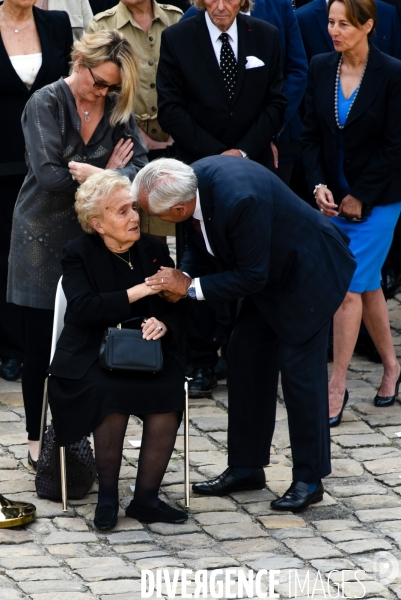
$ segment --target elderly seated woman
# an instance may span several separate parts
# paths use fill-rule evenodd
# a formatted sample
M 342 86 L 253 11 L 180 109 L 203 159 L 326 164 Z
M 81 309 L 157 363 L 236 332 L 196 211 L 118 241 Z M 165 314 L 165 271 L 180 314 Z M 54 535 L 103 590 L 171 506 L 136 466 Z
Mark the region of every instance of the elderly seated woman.
M 187 518 L 186 513 L 169 506 L 158 498 L 159 488 L 172 453 L 184 406 L 184 379 L 185 375 L 183 303 L 170 304 L 144 283 L 146 277 L 155 273 L 160 267 L 173 265 L 166 245 L 149 235 L 140 233 L 138 212 L 130 194 L 130 180 L 109 169 L 89 177 L 77 190 L 75 206 L 79 222 L 86 233 L 65 246 L 62 261 L 64 291 L 67 298 L 65 325 L 58 341 L 54 358 L 49 368 L 49 397 L 57 440 L 60 445 L 68 445 L 93 431 L 99 488 L 94 524 L 100 530 L 110 529 L 116 525 L 119 505 L 118 484 L 124 438 L 130 414 L 143 420 L 143 433 L 134 496 L 126 511 L 127 516 L 147 522 L 183 523 Z M 142 322 L 143 339 L 150 341 L 161 338 L 164 367 L 159 373 L 142 373 L 102 370 L 98 359 L 101 342 L 106 328 L 128 320 L 134 317 L 147 317 L 146 322 Z

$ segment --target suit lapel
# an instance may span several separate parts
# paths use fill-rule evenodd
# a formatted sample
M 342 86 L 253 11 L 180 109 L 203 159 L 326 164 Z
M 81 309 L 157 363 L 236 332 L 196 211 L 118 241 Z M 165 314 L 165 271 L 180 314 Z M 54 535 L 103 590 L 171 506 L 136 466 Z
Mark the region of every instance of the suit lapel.
M 246 58 L 248 54 L 248 39 L 252 32 L 251 26 L 247 22 L 243 15 L 238 14 L 237 17 L 238 41 L 238 71 L 233 102 L 234 103 L 239 95 L 244 81 L 246 66 Z
M 327 9 L 326 0 L 314 0 L 314 8 L 316 12 L 316 16 L 318 24 L 321 30 L 322 30 L 323 36 L 327 44 L 327 51 L 333 51 L 333 43 L 331 38 L 328 32 L 328 13 Z
M 27 100 L 30 95 L 30 91 L 23 82 L 17 74 L 13 67 L 6 50 L 2 39 L 0 34 L 0 69 L 5 74 L 5 81 L 12 82 L 14 86 L 23 92 L 27 95 Z
M 194 18 L 194 27 L 196 39 L 206 64 L 217 86 L 225 100 L 230 106 L 231 104 L 227 90 L 224 84 L 223 79 L 218 62 L 217 62 L 216 57 L 205 20 L 205 14 L 203 10 L 198 16 Z
M 335 133 L 337 133 L 337 128 L 335 119 L 334 108 L 335 86 L 337 68 L 340 57 L 335 51 L 334 53 L 329 54 L 326 61 L 321 66 L 317 74 L 317 79 L 319 83 L 319 91 L 315 101 L 325 118 L 331 129 Z
M 144 277 L 147 277 L 155 274 L 155 265 L 153 261 L 154 257 L 154 252 L 148 242 L 142 238 L 135 243 L 138 258 Z M 149 307 L 149 315 L 153 315 L 157 314 L 158 306 L 160 309 L 160 299 L 158 295 L 153 295 L 148 297 Z
M 381 88 L 382 83 L 386 75 L 385 71 L 382 67 L 383 62 L 380 52 L 371 44 L 367 67 L 358 93 L 347 118 L 345 126 L 347 126 L 360 116 L 364 112 L 374 100 Z
M 53 26 L 48 17 L 47 11 L 37 9 L 34 5 L 33 9 L 35 22 L 40 40 L 42 51 L 42 64 L 31 89 L 31 93 L 41 88 L 52 59 Z

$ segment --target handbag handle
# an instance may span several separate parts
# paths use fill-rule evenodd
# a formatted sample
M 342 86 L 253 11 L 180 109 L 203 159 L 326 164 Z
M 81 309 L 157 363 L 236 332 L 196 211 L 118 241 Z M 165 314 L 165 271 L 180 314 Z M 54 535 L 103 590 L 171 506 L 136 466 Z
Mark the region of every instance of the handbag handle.
M 146 321 L 147 317 L 141 316 L 137 317 L 134 317 L 118 324 L 117 323 L 117 327 L 120 331 L 122 329 L 122 325 L 134 321 L 142 320 L 142 322 Z

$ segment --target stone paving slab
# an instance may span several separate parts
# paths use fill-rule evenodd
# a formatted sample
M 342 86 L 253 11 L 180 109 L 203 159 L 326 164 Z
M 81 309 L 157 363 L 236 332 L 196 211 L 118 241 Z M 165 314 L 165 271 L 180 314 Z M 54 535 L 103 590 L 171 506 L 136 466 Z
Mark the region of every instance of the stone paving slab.
M 142 569 L 165 569 L 172 578 L 176 569 L 206 570 L 209 576 L 214 569 L 280 569 L 279 600 L 289 600 L 288 583 L 294 570 L 301 575 L 333 572 L 331 591 L 335 593 L 334 583 L 346 582 L 343 591 L 349 596 L 360 596 L 361 587 L 353 580 L 353 569 L 365 569 L 360 578 L 364 585 L 366 598 L 401 598 L 401 439 L 393 435 L 401 430 L 401 407 L 399 403 L 383 409 L 374 408 L 373 401 L 383 368 L 355 354 L 347 378 L 350 400 L 340 427 L 331 430 L 333 472 L 324 482 L 326 492 L 323 501 L 298 514 L 272 511 L 270 501 L 288 489 L 293 476 L 286 411 L 280 389 L 270 466 L 265 467 L 267 489 L 232 494 L 225 499 L 192 495 L 188 521 L 184 525 L 144 524 L 124 516 L 124 510 L 133 495 L 129 486 L 135 483 L 138 452 L 128 441 L 141 438 L 141 421 L 131 417 L 125 441 L 120 481 L 121 507 L 118 526 L 111 532 L 97 532 L 92 521 L 97 499 L 97 484 L 85 499 L 69 502 L 68 514 L 64 514 L 60 503 L 37 498 L 34 489 L 34 472 L 27 466 L 27 446 L 20 383 L 0 382 L 0 493 L 36 503 L 39 518 L 33 524 L 11 530 L 0 530 L 0 600 L 141 600 L 140 575 Z M 220 474 L 227 466 L 227 387 L 219 384 L 212 399 L 199 399 L 190 402 L 191 484 Z M 183 429 L 181 425 L 174 454 L 162 485 L 162 498 L 176 506 L 184 506 Z M 389 303 L 401 357 L 401 297 L 401 293 Z M 384 583 L 379 571 L 380 561 L 396 564 L 400 570 L 392 581 Z M 312 596 L 316 600 L 325 597 L 318 591 Z M 308 595 L 299 593 L 297 597 L 306 600 Z M 164 584 L 162 598 L 168 598 Z

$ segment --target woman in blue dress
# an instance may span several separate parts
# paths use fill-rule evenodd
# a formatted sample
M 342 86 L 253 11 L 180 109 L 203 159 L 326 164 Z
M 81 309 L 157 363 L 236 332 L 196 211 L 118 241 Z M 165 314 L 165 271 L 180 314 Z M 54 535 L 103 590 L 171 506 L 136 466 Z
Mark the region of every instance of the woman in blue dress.
M 347 402 L 346 374 L 355 346 L 362 317 L 382 359 L 384 371 L 380 387 L 374 400 L 375 406 L 387 406 L 393 404 L 401 381 L 401 371 L 392 342 L 387 307 L 381 287 L 381 269 L 390 247 L 395 226 L 401 211 L 401 62 L 382 53 L 369 43 L 369 36 L 374 29 L 376 18 L 376 5 L 374 0 L 328 0 L 328 31 L 332 38 L 335 52 L 316 56 L 311 62 L 306 97 L 306 111 L 303 139 L 303 157 L 308 183 L 315 196 L 318 208 L 349 236 L 351 249 L 357 261 L 357 267 L 347 295 L 334 318 L 334 357 L 333 372 L 329 382 L 330 426 L 340 425 L 343 410 Z

